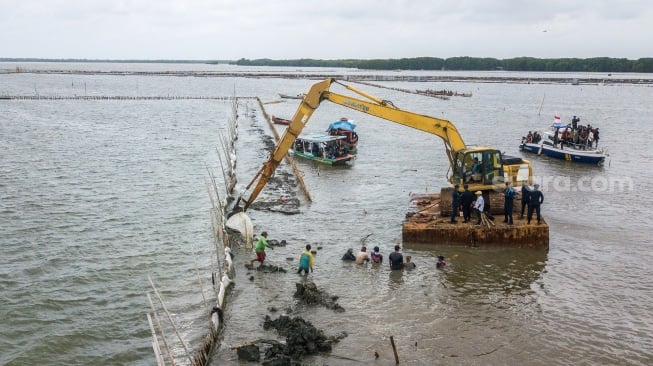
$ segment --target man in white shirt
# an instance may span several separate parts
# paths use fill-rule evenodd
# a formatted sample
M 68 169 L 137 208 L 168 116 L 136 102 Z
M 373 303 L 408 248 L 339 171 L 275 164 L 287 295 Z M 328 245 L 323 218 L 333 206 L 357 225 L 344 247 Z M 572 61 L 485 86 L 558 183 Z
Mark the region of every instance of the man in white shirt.
M 477 214 L 478 219 L 476 225 L 479 226 L 481 225 L 481 216 L 483 212 L 484 208 L 484 200 L 481 191 L 476 191 L 475 193 L 477 198 L 476 199 L 474 206 L 474 208 Z

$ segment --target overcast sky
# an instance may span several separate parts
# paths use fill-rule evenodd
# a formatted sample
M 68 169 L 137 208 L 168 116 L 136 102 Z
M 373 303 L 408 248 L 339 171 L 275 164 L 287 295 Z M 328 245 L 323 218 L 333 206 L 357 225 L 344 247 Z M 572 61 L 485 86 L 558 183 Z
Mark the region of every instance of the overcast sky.
M 576 57 L 583 58 L 603 56 L 634 59 L 653 56 L 653 3 L 646 0 L 550 0 L 546 1 L 514 0 L 235 0 L 0 0 L 0 58 L 170 59 L 225 60 L 266 58 L 279 59 L 313 58 L 318 59 L 356 59 L 466 56 L 504 58 L 527 56 L 542 58 Z

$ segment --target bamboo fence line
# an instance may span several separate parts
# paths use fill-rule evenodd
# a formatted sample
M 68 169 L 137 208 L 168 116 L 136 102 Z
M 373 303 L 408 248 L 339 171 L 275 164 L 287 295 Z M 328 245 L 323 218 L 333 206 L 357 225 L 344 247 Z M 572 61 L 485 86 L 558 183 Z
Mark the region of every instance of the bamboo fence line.
M 210 182 L 205 182 L 211 203 L 211 217 L 212 235 L 215 247 L 216 261 L 211 261 L 212 267 L 216 262 L 218 271 L 211 271 L 212 288 L 216 294 L 215 305 L 210 310 L 206 296 L 203 283 L 194 249 L 192 248 L 194 262 L 205 314 L 208 321 L 208 331 L 192 355 L 186 343 L 177 328 L 165 304 L 151 278 L 148 279 L 172 328 L 175 332 L 188 362 L 176 358 L 157 314 L 157 310 L 147 292 L 147 296 L 151 307 L 151 313 L 146 314 L 152 335 L 152 345 L 157 365 L 162 366 L 169 364 L 175 366 L 178 362 L 194 366 L 204 366 L 208 364 L 211 352 L 218 340 L 218 333 L 223 321 L 223 309 L 227 291 L 233 282 L 235 271 L 232 262 L 228 236 L 225 227 L 224 213 L 229 199 L 225 197 L 232 195 L 236 177 L 234 170 L 235 164 L 235 141 L 237 137 L 237 120 L 238 98 L 230 97 L 232 101 L 232 115 L 229 119 L 228 127 L 229 137 L 219 136 L 223 154 L 218 151 L 226 195 L 222 199 L 215 175 L 207 166 Z M 222 162 L 222 154 L 228 157 L 229 164 L 226 168 Z M 159 340 L 163 342 L 166 352 L 162 352 Z
M 81 96 L 75 95 L 71 96 L 57 95 L 0 95 L 0 100 L 85 100 L 89 101 L 104 100 L 186 100 L 219 100 L 228 101 L 235 98 L 231 96 L 181 96 L 177 95 L 157 96 L 125 96 L 115 95 L 111 96 L 105 95 L 87 95 Z M 257 99 L 257 97 L 239 97 L 236 99 Z

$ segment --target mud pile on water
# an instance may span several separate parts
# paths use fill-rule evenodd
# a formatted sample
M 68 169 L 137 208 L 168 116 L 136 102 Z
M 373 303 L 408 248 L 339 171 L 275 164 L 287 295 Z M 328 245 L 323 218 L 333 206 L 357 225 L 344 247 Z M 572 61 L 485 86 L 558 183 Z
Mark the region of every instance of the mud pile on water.
M 345 337 L 345 332 L 338 336 L 327 337 L 322 330 L 318 330 L 309 322 L 299 317 L 291 318 L 288 316 L 283 315 L 278 318 L 273 320 L 267 315 L 263 326 L 267 330 L 272 328 L 276 329 L 280 336 L 286 336 L 286 344 L 270 342 L 271 346 L 265 353 L 265 360 L 264 365 L 279 365 L 300 364 L 299 362 L 304 356 L 317 354 L 321 352 L 330 352 L 332 349 L 332 344 Z
M 258 199 L 250 205 L 250 209 L 278 212 L 290 215 L 299 213 L 300 200 L 296 196 L 296 191 L 297 181 L 293 174 L 278 168 L 273 177 L 269 179 L 265 187 L 266 195 L 266 199 Z
M 302 283 L 296 283 L 296 291 L 294 296 L 309 305 L 315 305 L 317 304 L 322 305 L 337 312 L 343 312 L 346 310 L 337 303 L 338 296 L 333 296 L 318 289 L 316 285 L 311 280 L 307 280 Z
M 275 265 L 264 263 L 260 265 L 256 266 L 255 264 L 245 263 L 245 267 L 249 270 L 252 270 L 265 273 L 285 273 L 288 271 L 287 270 L 281 267 Z

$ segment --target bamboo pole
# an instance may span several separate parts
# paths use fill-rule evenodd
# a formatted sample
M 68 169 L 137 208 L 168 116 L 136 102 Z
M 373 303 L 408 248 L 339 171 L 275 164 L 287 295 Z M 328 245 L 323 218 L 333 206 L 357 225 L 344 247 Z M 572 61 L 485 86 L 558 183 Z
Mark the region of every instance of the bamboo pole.
M 222 243 L 223 248 L 226 244 L 226 235 L 223 230 L 223 213 L 224 207 L 220 199 L 219 192 L 215 178 L 211 171 L 207 169 L 208 173 L 213 185 L 214 191 L 218 198 L 218 202 L 220 210 L 216 208 L 207 182 L 207 191 L 211 200 L 212 206 L 213 207 L 212 214 L 215 215 L 215 221 L 217 225 L 214 226 L 214 222 L 212 219 L 213 238 L 214 238 L 217 262 L 220 275 L 222 278 L 222 265 L 220 259 L 220 255 L 219 244 Z
M 193 360 L 189 350 L 177 328 L 158 290 L 154 284 L 150 276 L 148 274 L 148 279 L 153 289 L 155 294 L 159 300 L 162 306 L 164 311 L 168 318 L 179 340 L 183 347 L 188 358 L 190 363 L 192 364 Z
M 205 307 L 205 311 L 208 317 L 210 318 L 210 312 L 208 304 L 205 295 L 201 278 L 199 271 L 199 267 L 197 262 L 197 258 L 195 254 L 194 247 L 194 246 L 191 242 L 191 250 L 194 261 L 196 273 L 203 301 Z
M 169 357 L 173 366 L 175 366 L 174 358 L 171 350 L 167 341 L 167 338 L 164 331 L 160 321 L 155 310 L 155 308 L 149 293 L 146 293 L 148 301 L 152 310 L 153 314 L 158 326 L 160 334 Z
M 393 336 L 390 336 L 390 339 L 393 350 L 395 360 L 396 364 L 399 364 L 399 360 L 398 355 L 396 348 L 396 347 Z
M 158 342 L 158 338 L 155 330 L 151 315 L 149 313 L 145 314 L 147 315 L 148 323 L 150 327 L 152 335 L 152 345 L 156 360 L 157 360 L 157 365 L 160 366 L 165 366 L 165 363 L 162 356 L 160 346 Z
M 538 111 L 538 116 L 540 115 L 543 105 L 545 97 L 545 93 L 544 92 L 540 107 Z

